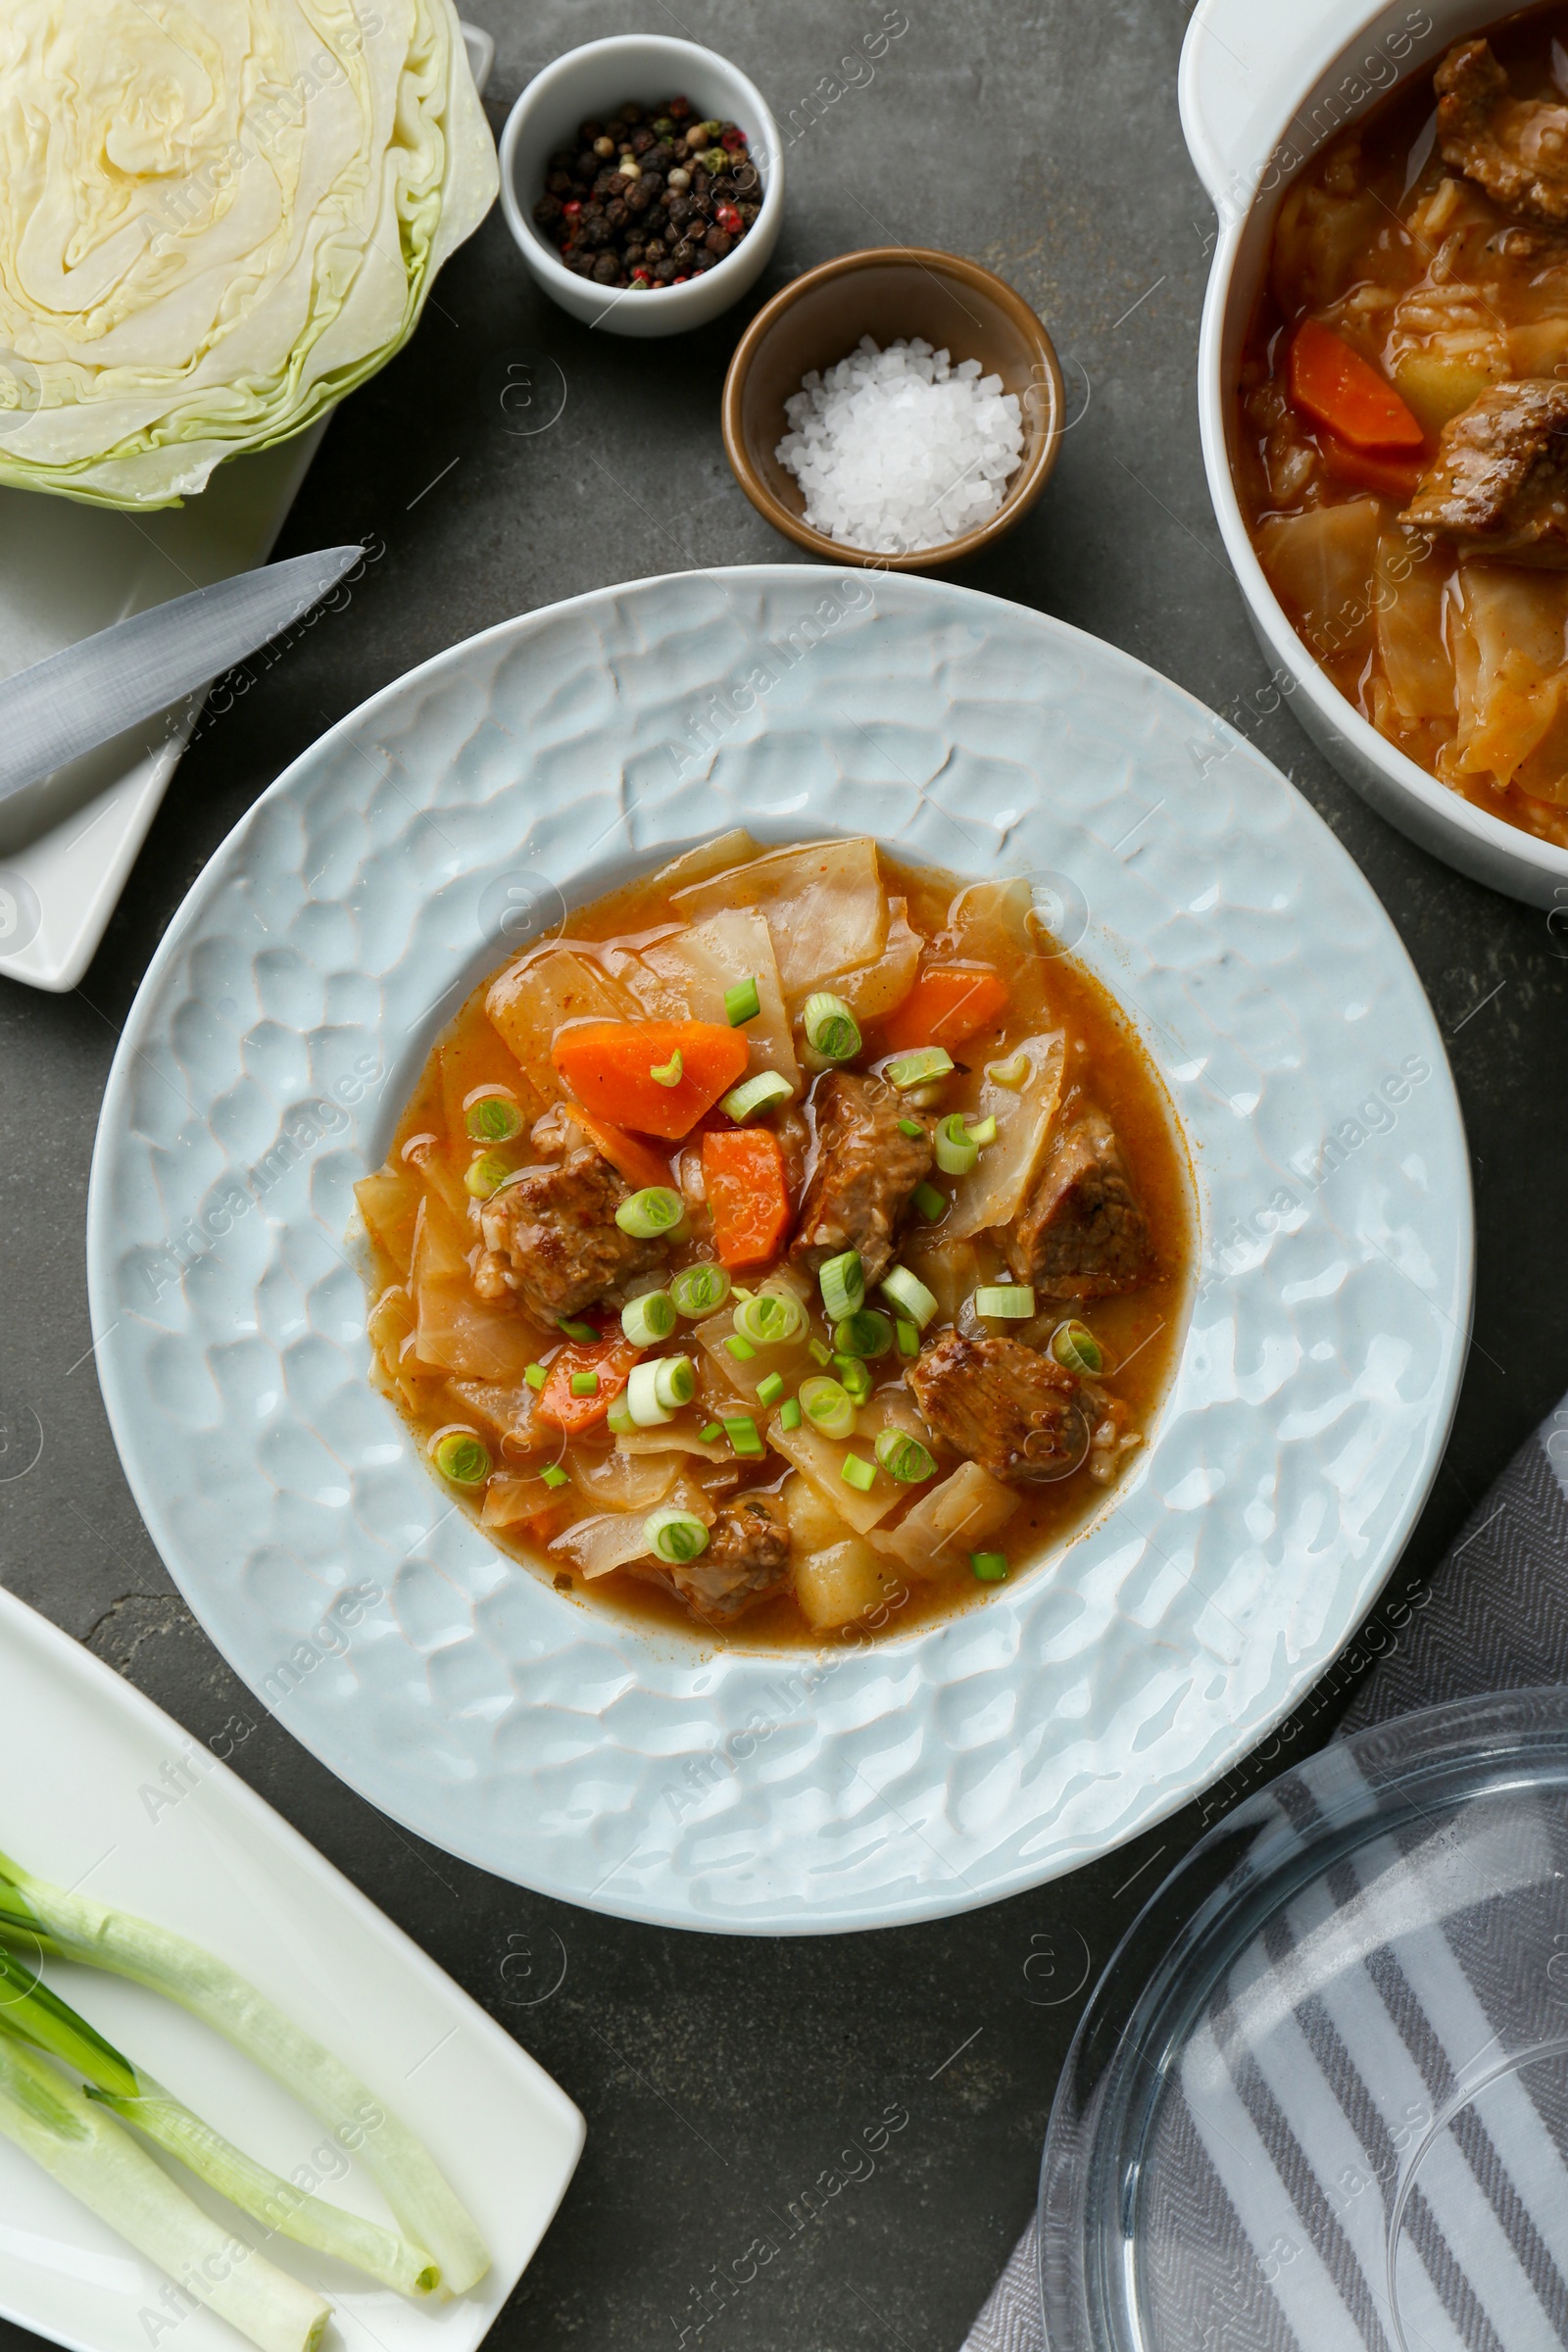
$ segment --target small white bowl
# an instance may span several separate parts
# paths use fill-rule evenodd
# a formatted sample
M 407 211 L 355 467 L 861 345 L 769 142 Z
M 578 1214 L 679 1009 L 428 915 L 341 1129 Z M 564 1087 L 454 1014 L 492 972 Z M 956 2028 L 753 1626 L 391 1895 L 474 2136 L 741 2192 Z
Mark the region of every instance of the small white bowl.
M 636 337 L 663 336 L 707 324 L 753 286 L 772 255 L 782 221 L 784 174 L 782 149 L 775 120 L 755 85 L 729 62 L 698 44 L 661 34 L 607 37 L 571 50 L 542 70 L 518 96 L 500 140 L 501 203 L 508 224 L 531 273 L 554 300 L 577 318 L 611 333 Z M 609 113 L 629 100 L 647 104 L 679 93 L 690 98 L 697 119 L 733 121 L 744 131 L 764 186 L 760 217 L 733 251 L 710 270 L 682 285 L 642 292 L 603 287 L 570 271 L 533 222 L 532 210 L 544 189 L 548 156 L 572 139 L 579 122 Z
M 1328 138 L 1368 111 L 1397 81 L 1418 74 L 1428 80 L 1451 43 L 1494 24 L 1505 12 L 1500 0 L 1433 0 L 1418 10 L 1399 0 L 1376 9 L 1363 0 L 1295 0 L 1289 9 L 1252 0 L 1200 0 L 1184 42 L 1180 78 L 1181 114 L 1189 150 L 1217 209 L 1219 227 L 1200 337 L 1199 393 L 1205 473 L 1225 548 L 1261 646 L 1296 715 L 1342 775 L 1380 813 L 1436 857 L 1500 892 L 1547 908 L 1568 903 L 1568 853 L 1464 800 L 1386 740 L 1337 689 L 1299 638 L 1266 580 L 1241 509 L 1233 466 L 1234 388 L 1240 354 L 1268 260 L 1274 220 L 1285 190 Z

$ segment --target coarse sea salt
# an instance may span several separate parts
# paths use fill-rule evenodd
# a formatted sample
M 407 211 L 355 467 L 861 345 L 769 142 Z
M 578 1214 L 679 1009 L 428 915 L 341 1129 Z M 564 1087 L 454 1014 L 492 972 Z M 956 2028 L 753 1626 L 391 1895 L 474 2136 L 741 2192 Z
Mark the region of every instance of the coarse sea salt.
M 919 339 L 896 341 L 882 351 L 867 334 L 852 354 L 823 372 L 811 369 L 784 406 L 791 427 L 774 454 L 801 483 L 807 524 L 844 544 L 890 556 L 941 546 L 984 524 L 996 514 L 1023 453 L 1020 402 L 972 359 L 953 365 L 950 353 Z

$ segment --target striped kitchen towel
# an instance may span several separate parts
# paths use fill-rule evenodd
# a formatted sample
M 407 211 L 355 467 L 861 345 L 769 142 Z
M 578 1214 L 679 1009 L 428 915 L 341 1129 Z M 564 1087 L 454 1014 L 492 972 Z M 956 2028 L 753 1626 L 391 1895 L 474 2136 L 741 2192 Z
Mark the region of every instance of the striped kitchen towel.
M 1388 2215 L 1382 2195 L 1355 2192 L 1398 2176 L 1403 2111 L 1416 2131 L 1445 2107 L 1462 2065 L 1494 2038 L 1497 2019 L 1532 2003 L 1532 2037 L 1568 2044 L 1568 1992 L 1506 1941 L 1485 1898 L 1501 1874 L 1517 1887 L 1549 1890 L 1568 1878 L 1561 1820 L 1522 1802 L 1504 1855 L 1493 1837 L 1477 1877 L 1459 1839 L 1435 1877 L 1423 1844 L 1407 1836 L 1360 1850 L 1272 1919 L 1262 1956 L 1243 1958 L 1187 2046 L 1179 2098 L 1163 2102 L 1167 2145 L 1148 2222 L 1172 2256 L 1190 2265 L 1205 2317 L 1199 2342 L 1225 2352 L 1554 2352 L 1568 2344 L 1568 2061 L 1500 2082 L 1434 2143 L 1401 2208 L 1396 2319 L 1389 2290 Z M 1442 1565 L 1394 1649 L 1367 1678 L 1340 1728 L 1349 1734 L 1442 1701 L 1568 1683 L 1568 1398 L 1515 1456 Z M 963 2352 L 1043 2352 L 1036 2224 L 1031 2223 L 967 2336 Z M 1273 1998 L 1307 1967 L 1326 1991 L 1302 1999 L 1262 2044 L 1249 2003 Z M 1298 1775 L 1285 1774 L 1272 1791 L 1283 1817 L 1309 1829 L 1315 1798 Z M 1390 2084 L 1409 2092 L 1390 2109 Z

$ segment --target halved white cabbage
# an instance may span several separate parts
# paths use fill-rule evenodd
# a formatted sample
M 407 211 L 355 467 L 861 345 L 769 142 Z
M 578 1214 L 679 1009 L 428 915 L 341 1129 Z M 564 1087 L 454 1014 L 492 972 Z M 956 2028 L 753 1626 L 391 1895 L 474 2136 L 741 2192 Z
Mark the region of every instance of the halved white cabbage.
M 927 1493 L 892 1531 L 868 1537 L 876 1549 L 899 1560 L 915 1576 L 934 1575 L 953 1568 L 1002 1527 L 1017 1507 L 1019 1496 L 973 1462 L 965 1462 L 939 1486 Z
M 525 956 L 495 978 L 486 995 L 486 1014 L 529 1078 L 548 1102 L 563 1090 L 550 1055 L 555 1032 L 568 1021 L 587 1019 L 624 1020 L 638 1017 L 641 1008 L 635 997 L 612 978 L 600 963 L 565 948 L 551 948 Z
M 725 992 L 747 976 L 756 979 L 760 1011 L 742 1028 L 750 1050 L 749 1071 L 775 1070 L 799 1093 L 801 1080 L 768 923 L 759 910 L 744 908 L 725 909 L 645 948 L 639 959 L 656 977 L 656 982 L 683 1004 L 686 1018 L 726 1024 Z M 637 989 L 650 1013 L 669 1017 L 662 1004 L 658 1005 Z
M 983 1081 L 976 1115 L 997 1118 L 997 1139 L 982 1151 L 975 1170 L 955 1182 L 952 1210 L 940 1229 L 944 1243 L 961 1240 L 1009 1221 L 1023 1205 L 1038 1172 L 1060 1100 L 1064 1062 L 1064 1036 L 1058 1032 L 1023 1040 L 1007 1056 L 1022 1054 L 1029 1062 L 1029 1078 L 1020 1090 L 1007 1089 L 988 1078 Z
M 451 0 L 6 0 L 0 52 L 0 480 L 115 507 L 157 509 L 202 489 L 221 459 L 292 436 L 382 365 L 411 334 L 437 268 L 487 213 L 499 186 L 496 159 Z

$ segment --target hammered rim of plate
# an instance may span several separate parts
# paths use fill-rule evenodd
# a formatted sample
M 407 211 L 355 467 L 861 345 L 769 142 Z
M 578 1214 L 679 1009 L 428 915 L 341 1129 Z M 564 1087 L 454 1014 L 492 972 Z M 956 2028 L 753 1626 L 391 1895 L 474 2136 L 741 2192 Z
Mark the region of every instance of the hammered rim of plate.
M 333 727 L 278 779 L 209 862 L 153 958 L 116 1053 L 94 1152 L 88 1210 L 89 1291 L 104 1402 L 136 1501 L 184 1597 L 236 1673 L 328 1769 L 419 1837 L 538 1892 L 648 1923 L 747 1933 L 811 1933 L 938 1918 L 1040 1884 L 1146 1831 L 1225 1772 L 1298 1701 L 1353 1632 L 1396 1559 L 1430 1487 L 1451 1420 L 1468 1338 L 1474 1254 L 1467 1149 L 1439 1032 L 1402 946 L 1362 875 L 1296 790 L 1234 731 L 1152 669 L 1056 620 L 947 583 L 774 564 L 608 587 L 500 625 L 411 671 Z M 393 1409 L 370 1389 L 351 1184 L 378 1162 L 428 1043 L 508 944 L 696 841 L 743 823 L 765 842 L 872 831 L 897 855 L 977 875 L 1025 871 L 1077 956 L 1116 993 L 1170 1091 L 1194 1160 L 1201 1248 L 1181 1360 L 1147 1446 L 1085 1530 L 1053 1560 L 938 1626 L 857 1648 L 727 1650 L 638 1627 L 502 1558 L 437 1490 Z

